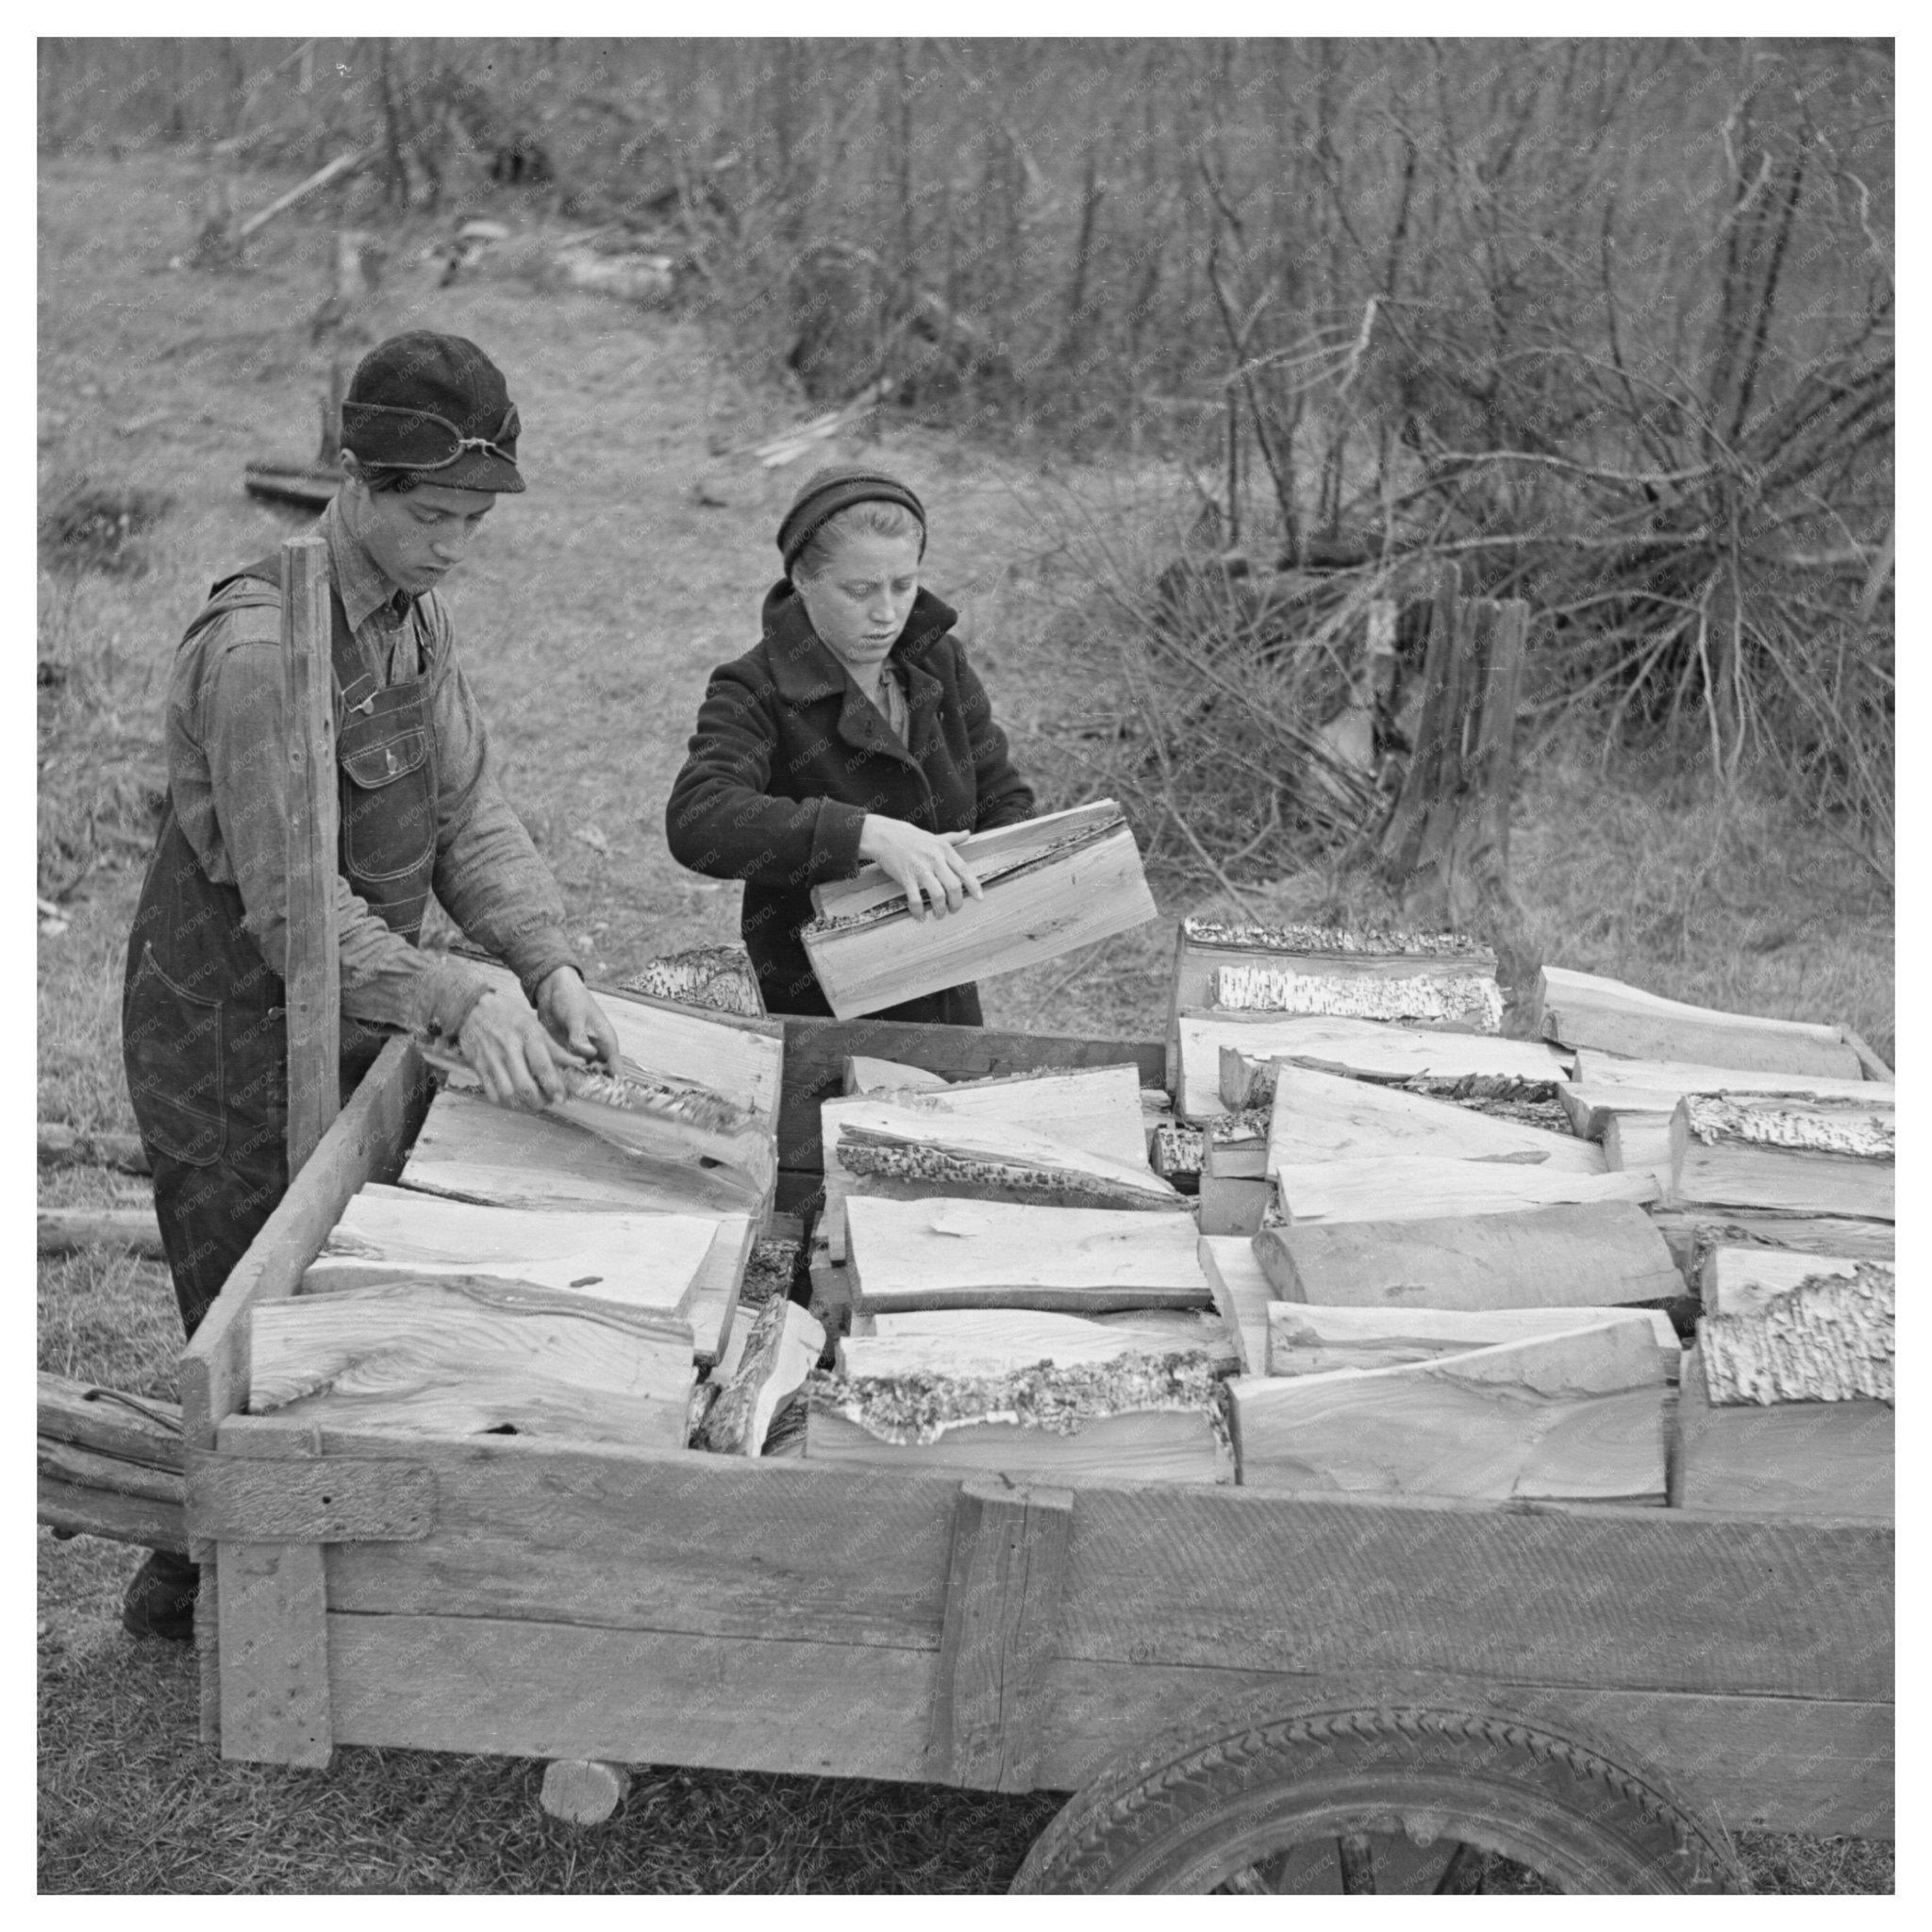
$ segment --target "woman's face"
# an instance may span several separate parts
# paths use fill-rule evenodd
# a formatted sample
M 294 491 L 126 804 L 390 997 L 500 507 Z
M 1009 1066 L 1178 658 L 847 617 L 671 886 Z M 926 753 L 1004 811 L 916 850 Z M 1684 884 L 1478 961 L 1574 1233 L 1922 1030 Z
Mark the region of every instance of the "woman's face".
M 797 581 L 795 587 L 818 637 L 846 667 L 861 689 L 870 691 L 908 617 L 918 588 L 920 540 L 914 531 L 893 538 L 861 530 L 843 538 L 822 575 Z

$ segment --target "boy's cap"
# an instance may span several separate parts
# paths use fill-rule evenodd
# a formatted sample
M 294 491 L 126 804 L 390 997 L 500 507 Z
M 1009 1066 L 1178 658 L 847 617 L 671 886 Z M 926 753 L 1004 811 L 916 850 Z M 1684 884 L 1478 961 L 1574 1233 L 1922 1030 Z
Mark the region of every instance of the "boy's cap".
M 368 466 L 414 471 L 445 487 L 512 494 L 525 490 L 515 460 L 520 421 L 501 373 L 483 350 L 468 339 L 428 331 L 410 331 L 381 341 L 358 365 L 342 405 L 342 443 Z
M 776 539 L 787 573 L 818 529 L 839 511 L 863 501 L 881 501 L 898 504 L 910 510 L 924 529 L 927 519 L 921 500 L 908 485 L 888 474 L 862 466 L 824 466 L 808 477 L 781 521 Z

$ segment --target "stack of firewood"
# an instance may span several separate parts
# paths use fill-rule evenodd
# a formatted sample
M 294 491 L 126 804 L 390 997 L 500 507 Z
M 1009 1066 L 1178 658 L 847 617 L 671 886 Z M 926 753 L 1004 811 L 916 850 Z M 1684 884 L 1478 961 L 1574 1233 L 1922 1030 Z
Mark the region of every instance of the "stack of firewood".
M 425 1049 L 443 1079 L 395 1185 L 369 1185 L 350 1202 L 293 1298 L 265 1303 L 251 1314 L 249 1410 L 297 1413 L 340 1425 L 377 1425 L 435 1434 L 517 1433 L 678 1448 L 703 1403 L 700 1379 L 730 1357 L 740 1295 L 754 1245 L 773 1218 L 783 1030 L 775 1024 L 664 1001 L 606 995 L 603 1003 L 621 1041 L 619 1071 L 570 1073 L 564 1099 L 541 1114 L 491 1105 L 458 1058 Z M 696 992 L 727 1007 L 721 962 L 708 959 Z
M 1245 1373 L 1229 1386 L 1241 1481 L 1259 1488 L 1663 1503 L 1668 1440 L 1679 1432 L 1674 1499 L 1697 1507 L 1876 1513 L 1879 1462 L 1889 1509 L 1890 1391 L 1857 1377 L 1713 1380 L 1708 1344 L 1690 1357 L 1679 1425 L 1671 1396 L 1679 1353 L 1661 1310 L 1689 1325 L 1721 1298 L 1778 1292 L 1810 1298 L 1807 1334 L 1846 1317 L 1838 1283 L 1891 1256 L 1894 1139 L 1890 1075 L 1845 1029 L 1698 1009 L 1592 976 L 1546 968 L 1526 1014 L 1531 1039 L 1504 1039 L 1493 958 L 1455 936 L 1232 928 L 1188 921 L 1181 935 L 1169 1041 L 1177 1111 L 1201 1130 L 1203 1258 L 1227 1299 L 1245 1306 Z M 1762 1440 L 1729 1411 L 1749 1402 L 1808 1451 L 1799 1458 L 1730 1449 Z

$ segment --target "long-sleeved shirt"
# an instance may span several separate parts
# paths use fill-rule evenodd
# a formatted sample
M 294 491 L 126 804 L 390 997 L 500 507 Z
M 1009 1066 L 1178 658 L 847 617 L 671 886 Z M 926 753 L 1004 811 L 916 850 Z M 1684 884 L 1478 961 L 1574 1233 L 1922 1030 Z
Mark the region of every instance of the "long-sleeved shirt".
M 364 665 L 381 687 L 423 675 L 438 798 L 434 894 L 471 939 L 513 969 L 530 997 L 558 966 L 577 964 L 564 932 L 564 910 L 556 882 L 497 786 L 483 720 L 457 657 L 449 616 L 434 591 L 413 600 L 391 585 L 349 528 L 339 496 L 316 525 L 328 546 L 331 572 Z M 271 587 L 244 579 L 221 599 L 222 609 L 176 654 L 167 704 L 166 752 L 172 799 L 181 829 L 208 877 L 240 889 L 246 928 L 274 972 L 282 973 L 286 951 L 286 734 L 279 604 Z M 342 1011 L 374 1024 L 453 1035 L 489 983 L 468 961 L 416 948 L 389 927 L 338 873 L 337 909 Z

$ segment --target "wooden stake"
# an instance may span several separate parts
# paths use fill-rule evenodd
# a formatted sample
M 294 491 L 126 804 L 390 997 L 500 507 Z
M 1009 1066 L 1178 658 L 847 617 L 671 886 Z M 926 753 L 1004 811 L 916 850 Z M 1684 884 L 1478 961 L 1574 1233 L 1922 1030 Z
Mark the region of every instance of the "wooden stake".
M 287 540 L 282 546 L 282 637 L 289 757 L 287 847 L 288 860 L 286 983 L 288 1061 L 288 1173 L 292 1180 L 340 1111 L 341 1001 L 335 895 L 338 809 L 333 739 L 330 597 L 325 542 L 317 536 Z

